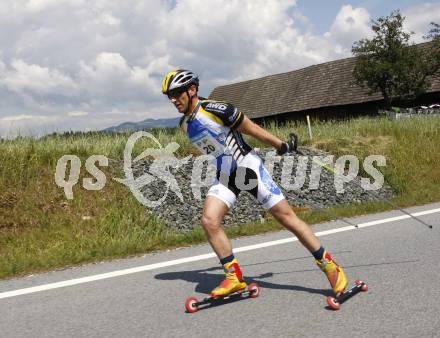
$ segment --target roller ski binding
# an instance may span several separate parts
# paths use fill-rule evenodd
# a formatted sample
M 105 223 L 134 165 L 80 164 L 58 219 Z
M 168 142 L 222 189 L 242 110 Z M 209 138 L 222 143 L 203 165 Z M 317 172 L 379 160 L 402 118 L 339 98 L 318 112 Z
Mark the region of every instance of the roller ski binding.
M 228 301 L 233 301 L 245 298 L 254 298 L 258 297 L 261 291 L 259 286 L 255 283 L 250 283 L 245 289 L 238 291 L 232 293 L 224 296 L 210 296 L 200 301 L 195 297 L 190 297 L 186 300 L 185 304 L 185 308 L 188 313 L 193 313 L 198 311 L 201 306 L 207 305 L 207 307 L 221 304 Z

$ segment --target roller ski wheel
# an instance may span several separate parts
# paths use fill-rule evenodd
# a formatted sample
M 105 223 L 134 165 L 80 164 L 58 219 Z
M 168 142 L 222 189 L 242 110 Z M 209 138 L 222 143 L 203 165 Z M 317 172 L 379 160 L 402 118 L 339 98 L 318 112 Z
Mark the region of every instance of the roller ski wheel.
M 215 297 L 210 296 L 200 301 L 195 297 L 190 297 L 186 300 L 185 305 L 185 309 L 187 313 L 193 313 L 199 311 L 200 307 L 205 305 L 208 307 L 214 305 L 219 305 L 226 302 L 231 301 L 236 301 L 241 299 L 250 298 L 255 298 L 259 296 L 261 292 L 259 285 L 255 283 L 250 283 L 245 289 L 235 292 L 225 296 L 221 296 Z
M 368 291 L 368 285 L 363 282 L 362 280 L 358 279 L 355 282 L 356 285 L 361 285 L 361 291 L 366 292 Z
M 337 302 L 336 298 L 331 296 L 328 296 L 327 299 L 327 303 L 330 308 L 334 310 L 339 310 L 341 305 L 341 304 Z
M 248 291 L 250 292 L 249 295 L 250 298 L 257 298 L 259 295 L 261 291 L 259 285 L 255 283 L 250 283 L 247 288 Z
M 359 279 L 355 281 L 355 285 L 353 286 L 348 290 L 340 294 L 335 297 L 331 296 L 327 297 L 327 303 L 329 307 L 333 310 L 339 310 L 341 306 L 342 303 L 346 301 L 360 292 L 367 292 L 368 290 L 368 285 L 361 280 L 360 281 Z
M 185 308 L 188 313 L 193 313 L 197 311 L 198 311 L 198 304 L 197 306 L 198 301 L 196 297 L 190 297 L 186 300 L 185 304 Z

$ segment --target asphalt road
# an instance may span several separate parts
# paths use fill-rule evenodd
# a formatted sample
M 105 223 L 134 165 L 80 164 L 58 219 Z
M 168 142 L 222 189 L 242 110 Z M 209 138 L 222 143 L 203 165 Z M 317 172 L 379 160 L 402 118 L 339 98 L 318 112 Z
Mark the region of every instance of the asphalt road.
M 201 310 L 193 314 L 184 313 L 184 300 L 192 294 L 202 299 L 223 277 L 216 258 L 195 259 L 191 262 L 162 267 L 150 265 L 210 253 L 210 248 L 205 245 L 110 262 L 101 263 L 0 282 L 0 337 L 179 337 L 183 336 L 234 337 L 325 337 L 329 336 L 348 337 L 394 336 L 405 337 L 432 337 L 440 335 L 440 290 L 439 286 L 440 232 L 440 210 L 419 217 L 435 226 L 431 230 L 412 219 L 399 220 L 353 230 L 340 221 L 313 225 L 315 232 L 341 228 L 346 231 L 324 234 L 321 238 L 324 245 L 344 267 L 350 283 L 359 277 L 368 283 L 369 292 L 359 294 L 342 305 L 339 311 L 328 310 L 325 299 L 330 293 L 327 280 L 314 264 L 313 257 L 296 241 L 236 253 L 248 281 L 258 282 L 262 288 L 261 295 L 255 299 L 245 299 Z M 293 237 L 285 231 L 261 236 L 247 237 L 232 241 L 235 248 Z M 362 223 L 402 215 L 397 211 L 352 218 L 351 222 Z M 79 280 L 77 285 L 57 287 L 53 283 L 78 279 L 89 276 L 91 281 Z M 440 208 L 439 203 L 408 209 L 413 212 Z M 47 289 L 26 294 L 26 288 L 45 285 Z M 96 276 L 122 270 L 119 276 L 105 275 L 106 279 L 96 280 Z M 147 270 L 134 273 L 128 269 L 149 265 Z M 6 293 L 17 290 L 16 294 Z

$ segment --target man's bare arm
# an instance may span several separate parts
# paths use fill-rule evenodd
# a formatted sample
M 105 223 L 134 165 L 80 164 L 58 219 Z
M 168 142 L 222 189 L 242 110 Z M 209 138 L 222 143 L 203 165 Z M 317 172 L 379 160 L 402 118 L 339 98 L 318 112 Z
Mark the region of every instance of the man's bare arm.
M 245 115 L 243 120 L 240 124 L 237 129 L 240 132 L 253 137 L 257 139 L 265 144 L 272 146 L 276 149 L 280 149 L 283 142 L 278 138 L 267 131 L 252 121 L 247 117 Z

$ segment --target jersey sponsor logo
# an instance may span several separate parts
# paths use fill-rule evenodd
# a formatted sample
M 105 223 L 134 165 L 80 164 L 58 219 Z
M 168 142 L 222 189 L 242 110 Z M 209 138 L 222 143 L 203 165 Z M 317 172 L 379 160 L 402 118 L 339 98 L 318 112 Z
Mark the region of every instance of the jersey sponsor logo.
M 272 198 L 273 194 L 271 193 L 268 194 L 264 197 L 262 198 L 261 202 L 263 205 L 267 203 Z
M 209 193 L 212 194 L 220 195 L 220 189 L 216 188 L 212 189 L 211 190 L 210 188 Z
M 210 103 L 205 107 L 208 108 L 218 110 L 225 111 L 227 109 L 227 105 L 222 103 Z
M 259 167 L 259 171 L 261 179 L 264 185 L 272 194 L 277 195 L 281 195 L 281 191 L 279 188 L 267 172 L 263 165 L 263 163 L 261 162 Z

